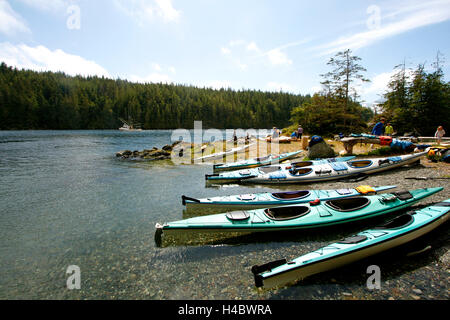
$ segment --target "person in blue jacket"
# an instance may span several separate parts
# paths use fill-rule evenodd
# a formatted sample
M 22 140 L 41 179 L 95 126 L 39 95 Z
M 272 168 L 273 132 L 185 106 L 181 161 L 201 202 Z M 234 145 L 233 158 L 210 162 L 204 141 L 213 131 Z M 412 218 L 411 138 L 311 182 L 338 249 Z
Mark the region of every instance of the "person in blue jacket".
M 384 131 L 384 127 L 385 119 L 383 118 L 381 118 L 379 122 L 373 127 L 371 134 L 378 136 L 379 136 L 383 135 Z

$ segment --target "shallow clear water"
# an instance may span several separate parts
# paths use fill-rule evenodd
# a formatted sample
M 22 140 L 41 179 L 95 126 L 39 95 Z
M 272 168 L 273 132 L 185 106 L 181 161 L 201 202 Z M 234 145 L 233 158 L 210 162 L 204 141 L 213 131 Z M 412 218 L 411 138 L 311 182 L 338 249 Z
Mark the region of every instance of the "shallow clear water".
M 238 238 L 233 241 L 224 241 L 211 238 L 197 245 L 178 244 L 157 249 L 153 240 L 155 223 L 184 218 L 180 195 L 199 197 L 289 189 L 353 187 L 348 184 L 338 182 L 312 186 L 258 187 L 232 186 L 228 188 L 206 188 L 204 175 L 213 171 L 209 165 L 173 165 L 170 161 L 138 162 L 120 160 L 115 157 L 116 152 L 124 149 L 139 150 L 170 144 L 171 131 L 122 132 L 116 131 L 20 131 L 0 132 L 0 275 L 0 298 L 5 299 L 255 299 L 277 298 L 306 299 L 346 298 L 341 293 L 349 293 L 361 298 L 388 298 L 391 292 L 369 292 L 365 287 L 367 263 L 353 266 L 343 275 L 339 272 L 310 280 L 300 285 L 273 291 L 256 290 L 250 270 L 251 266 L 286 257 L 292 258 L 367 227 L 360 224 L 332 229 L 323 232 L 272 234 Z M 425 268 L 439 264 L 448 247 L 448 227 L 434 233 L 435 251 L 414 262 L 419 264 L 413 270 L 420 272 Z M 421 281 L 433 281 L 433 297 L 442 298 L 448 297 L 445 269 L 440 265 L 431 271 L 434 275 Z M 410 270 L 403 271 L 404 260 L 396 266 L 385 262 L 388 272 L 393 273 L 389 286 L 397 288 L 410 279 Z M 67 290 L 66 281 L 69 276 L 66 272 L 69 265 L 78 265 L 81 271 L 81 290 Z M 386 184 L 386 175 L 379 175 L 363 183 Z M 429 199 L 437 201 L 450 197 L 448 192 Z M 433 182 L 423 181 L 415 187 L 436 186 Z

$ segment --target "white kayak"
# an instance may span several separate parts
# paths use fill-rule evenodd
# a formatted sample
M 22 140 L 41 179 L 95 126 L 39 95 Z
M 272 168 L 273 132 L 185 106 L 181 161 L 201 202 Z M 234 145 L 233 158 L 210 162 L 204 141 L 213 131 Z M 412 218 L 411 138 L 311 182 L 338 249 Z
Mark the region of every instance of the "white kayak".
M 366 175 L 396 168 L 419 161 L 421 156 L 425 156 L 427 151 L 419 153 L 381 158 L 361 159 L 357 159 L 344 162 L 333 162 L 324 164 L 314 165 L 307 167 L 293 167 L 290 169 L 279 170 L 270 172 L 265 172 L 263 167 L 258 169 L 259 171 L 258 175 L 238 180 L 233 180 L 242 183 L 267 184 L 280 184 L 299 183 L 316 182 L 340 179 L 345 178 L 349 178 L 363 174 Z M 244 171 L 241 175 L 245 175 Z
M 274 163 L 279 163 L 295 158 L 300 155 L 304 151 L 300 150 L 293 152 L 285 153 L 278 155 L 272 155 L 272 154 L 262 157 L 254 158 L 252 159 L 235 162 L 230 163 L 218 164 L 213 165 L 213 171 L 215 172 L 228 171 L 232 171 L 250 168 L 254 168 L 262 166 L 270 165 Z
M 287 170 L 313 166 L 337 162 L 345 162 L 351 160 L 355 158 L 355 156 L 348 156 L 346 157 L 340 157 L 316 160 L 312 160 L 293 162 L 289 162 L 281 164 L 269 165 L 258 168 L 253 168 L 242 170 L 238 170 L 205 175 L 205 179 L 210 182 L 221 183 L 238 182 L 242 180 L 247 179 L 258 177 L 262 173 L 270 173 Z
M 251 147 L 254 143 L 253 144 L 249 144 L 244 146 L 238 147 L 233 148 L 229 150 L 207 155 L 200 157 L 194 159 L 194 162 L 207 161 L 221 159 L 225 156 L 233 154 L 238 153 L 244 152 Z

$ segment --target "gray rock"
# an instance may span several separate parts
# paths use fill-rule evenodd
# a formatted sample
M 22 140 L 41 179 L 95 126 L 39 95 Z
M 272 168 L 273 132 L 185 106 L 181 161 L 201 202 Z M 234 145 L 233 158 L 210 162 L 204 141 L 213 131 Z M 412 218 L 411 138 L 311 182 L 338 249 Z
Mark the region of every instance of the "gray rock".
M 333 149 L 324 141 L 323 141 L 316 144 L 309 148 L 308 153 L 308 158 L 310 159 L 327 158 L 334 157 L 335 153 Z

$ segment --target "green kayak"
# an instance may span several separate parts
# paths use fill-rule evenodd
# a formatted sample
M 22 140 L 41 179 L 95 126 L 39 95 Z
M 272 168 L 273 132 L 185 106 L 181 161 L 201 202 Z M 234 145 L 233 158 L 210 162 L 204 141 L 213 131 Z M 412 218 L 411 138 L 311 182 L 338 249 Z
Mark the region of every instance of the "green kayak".
M 368 196 L 362 196 L 321 201 L 319 199 L 303 204 L 245 211 L 234 211 L 226 213 L 196 217 L 162 224 L 156 224 L 155 240 L 157 244 L 161 244 L 162 235 L 174 235 L 178 233 L 195 232 L 242 232 L 246 233 L 253 232 L 285 230 L 311 228 L 327 226 L 359 220 L 377 216 L 405 208 L 428 196 L 441 191 L 443 187 L 411 190 Z
M 450 213 L 450 198 L 443 202 L 432 205 L 422 209 L 404 214 L 380 226 L 363 231 L 358 234 L 299 257 L 288 262 L 284 259 L 253 267 L 252 271 L 255 276 L 255 286 L 270 288 L 287 284 L 321 272 L 328 271 L 406 243 L 419 237 L 431 231 L 449 219 Z

